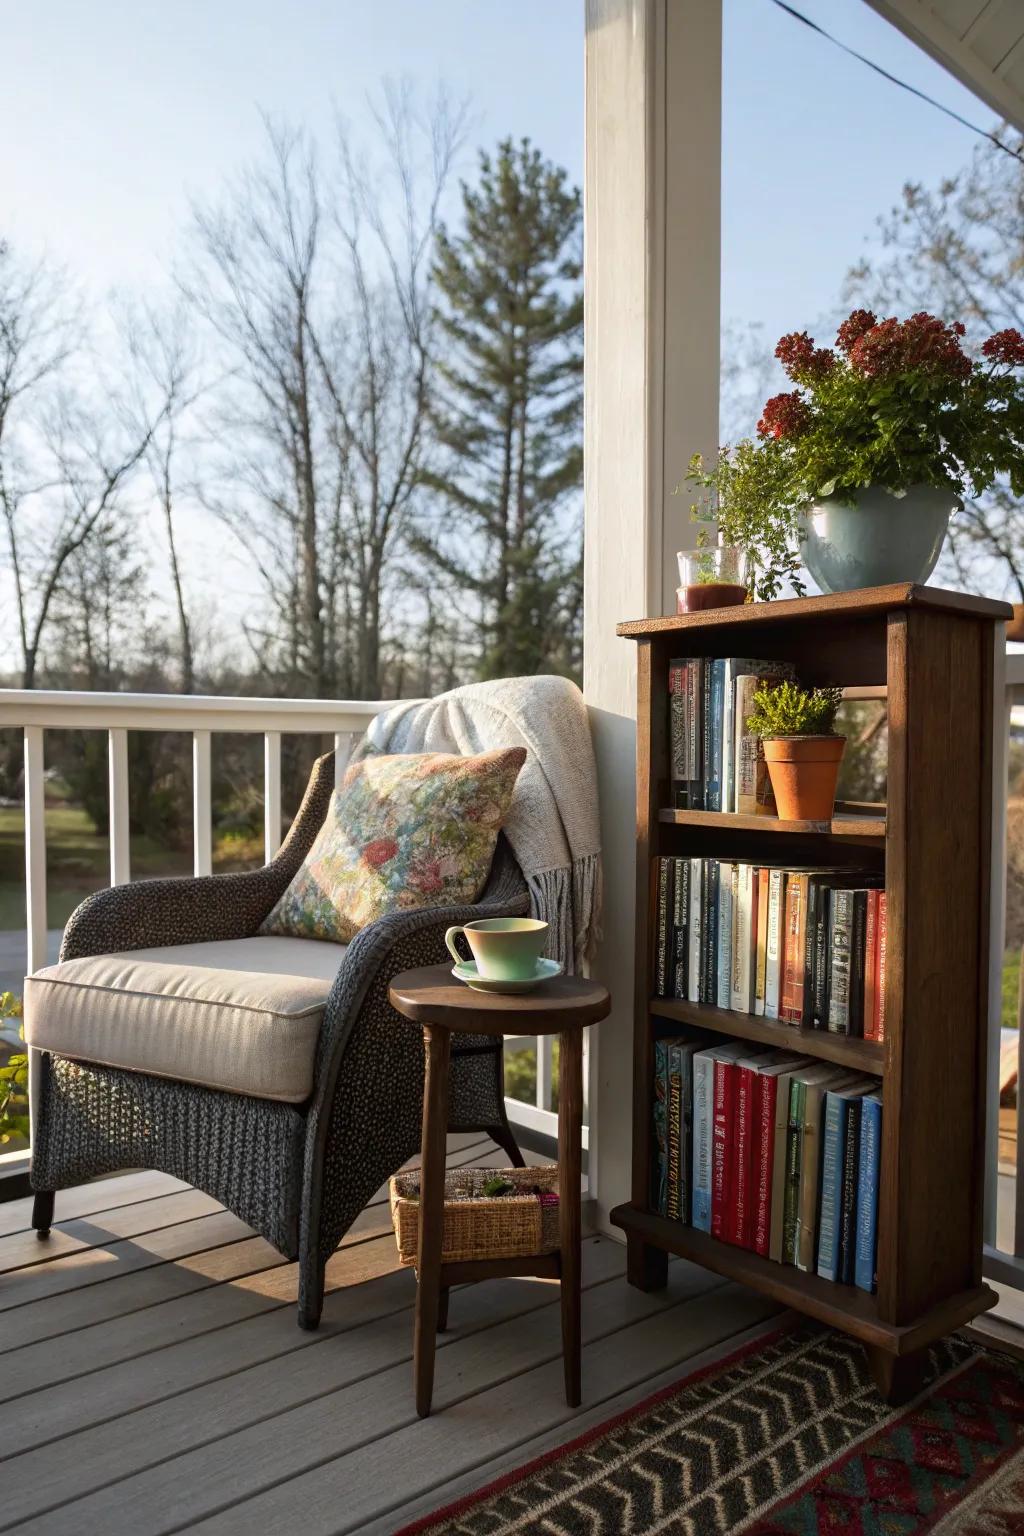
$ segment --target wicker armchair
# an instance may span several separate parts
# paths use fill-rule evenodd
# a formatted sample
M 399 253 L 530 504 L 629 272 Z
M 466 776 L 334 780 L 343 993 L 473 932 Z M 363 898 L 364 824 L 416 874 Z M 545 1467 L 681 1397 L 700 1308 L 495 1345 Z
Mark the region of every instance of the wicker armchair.
M 528 910 L 526 886 L 504 839 L 500 839 L 487 886 L 478 904 L 388 915 L 367 927 L 344 951 L 326 999 L 316 1041 L 311 1095 L 302 1103 L 286 1103 L 80 1059 L 51 1049 L 33 1049 L 33 1226 L 45 1238 L 53 1216 L 54 1191 L 110 1171 L 139 1166 L 168 1172 L 213 1195 L 300 1266 L 299 1324 L 314 1329 L 321 1316 L 326 1262 L 355 1218 L 383 1184 L 419 1147 L 424 1061 L 421 1033 L 390 1008 L 388 982 L 402 969 L 444 961 L 446 928 L 484 916 L 518 915 Z M 165 946 L 250 938 L 295 874 L 324 819 L 334 781 L 333 753 L 317 761 L 291 832 L 273 862 L 256 872 L 142 882 L 101 892 L 81 903 L 66 928 L 59 962 Z M 501 1041 L 484 1036 L 463 1038 L 452 1056 L 450 1129 L 487 1131 L 518 1166 L 523 1162 L 505 1116 Z

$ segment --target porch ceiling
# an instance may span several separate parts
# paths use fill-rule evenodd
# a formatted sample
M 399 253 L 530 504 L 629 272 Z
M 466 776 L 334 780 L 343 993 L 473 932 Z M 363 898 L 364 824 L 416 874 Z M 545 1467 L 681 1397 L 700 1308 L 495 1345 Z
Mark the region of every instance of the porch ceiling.
M 1024 3 L 1020 0 L 867 0 L 868 4 L 931 55 L 1014 127 L 1024 133 Z

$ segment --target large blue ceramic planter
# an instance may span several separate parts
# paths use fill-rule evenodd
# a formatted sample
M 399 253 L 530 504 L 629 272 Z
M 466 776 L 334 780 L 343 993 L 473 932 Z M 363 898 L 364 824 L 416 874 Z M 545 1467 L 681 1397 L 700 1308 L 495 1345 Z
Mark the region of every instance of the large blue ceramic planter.
M 857 493 L 855 506 L 846 505 L 833 498 L 823 498 L 807 515 L 801 551 L 805 566 L 821 590 L 826 593 L 905 582 L 925 583 L 934 569 L 956 501 L 950 492 L 926 484 L 909 488 L 904 496 L 898 498 L 885 488 L 869 487 Z

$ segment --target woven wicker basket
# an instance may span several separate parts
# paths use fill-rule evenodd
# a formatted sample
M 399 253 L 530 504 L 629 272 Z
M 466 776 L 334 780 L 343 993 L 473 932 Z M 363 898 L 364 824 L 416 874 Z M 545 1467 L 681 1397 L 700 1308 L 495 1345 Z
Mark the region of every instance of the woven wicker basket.
M 548 1165 L 540 1167 L 503 1169 L 461 1168 L 447 1172 L 445 1183 L 442 1262 L 533 1256 L 554 1251 L 559 1247 L 559 1208 L 557 1200 L 544 1200 L 534 1191 L 557 1196 L 558 1166 Z M 419 1228 L 419 1173 L 397 1174 L 390 1181 L 390 1202 L 400 1261 L 404 1265 L 416 1264 Z M 483 1184 L 497 1176 L 522 1189 L 523 1193 L 488 1197 L 483 1194 Z

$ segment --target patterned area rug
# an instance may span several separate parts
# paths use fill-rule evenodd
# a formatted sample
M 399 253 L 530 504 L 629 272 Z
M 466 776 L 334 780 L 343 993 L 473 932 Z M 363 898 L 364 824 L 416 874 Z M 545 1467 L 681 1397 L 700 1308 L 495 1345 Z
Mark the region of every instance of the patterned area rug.
M 917 1536 L 1024 1536 L 1024 1365 L 952 1337 L 933 1348 L 927 1388 L 910 1405 L 889 1409 L 874 1389 L 861 1348 L 845 1337 L 806 1323 L 768 1335 L 460 1502 L 397 1532 L 396 1536 L 713 1536 Z

